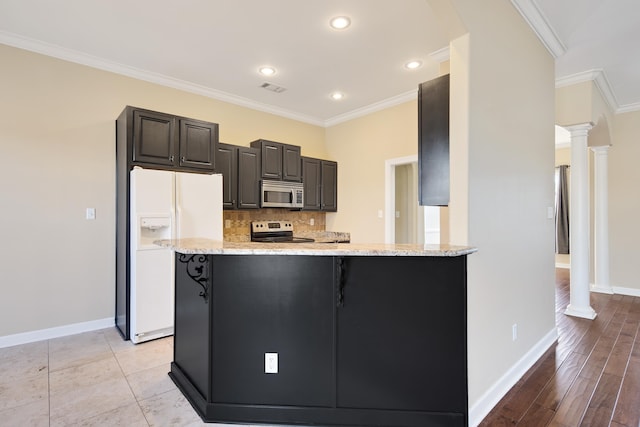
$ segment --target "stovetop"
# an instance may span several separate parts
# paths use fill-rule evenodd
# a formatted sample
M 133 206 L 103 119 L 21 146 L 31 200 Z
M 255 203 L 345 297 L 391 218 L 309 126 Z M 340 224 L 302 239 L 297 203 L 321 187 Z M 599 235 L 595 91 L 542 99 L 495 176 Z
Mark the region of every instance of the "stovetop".
M 306 238 L 294 237 L 293 232 L 293 226 L 291 222 L 275 220 L 273 221 L 253 221 L 251 224 L 251 241 L 256 242 L 262 242 L 275 243 L 279 242 L 290 243 L 305 243 L 314 242 L 314 239 Z

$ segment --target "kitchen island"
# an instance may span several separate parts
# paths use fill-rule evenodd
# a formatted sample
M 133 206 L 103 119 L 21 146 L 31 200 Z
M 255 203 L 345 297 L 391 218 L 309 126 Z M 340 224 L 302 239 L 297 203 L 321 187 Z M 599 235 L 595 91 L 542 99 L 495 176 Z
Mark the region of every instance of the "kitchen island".
M 430 245 L 367 245 L 320 243 L 234 243 L 195 239 L 156 242 L 174 250 L 176 279 L 174 356 L 170 376 L 203 419 L 208 422 L 359 426 L 464 426 L 468 424 L 466 309 L 466 256 L 476 250 L 470 247 Z

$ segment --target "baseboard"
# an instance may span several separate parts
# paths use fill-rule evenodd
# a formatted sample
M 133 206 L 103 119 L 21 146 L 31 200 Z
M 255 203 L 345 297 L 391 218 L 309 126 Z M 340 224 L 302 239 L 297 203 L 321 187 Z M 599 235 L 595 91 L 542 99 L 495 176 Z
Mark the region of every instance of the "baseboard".
M 590 286 L 590 291 L 593 292 L 612 295 L 612 294 L 616 293 L 611 286 L 604 286 L 598 285 L 591 283 Z
M 555 268 L 570 269 L 570 264 L 562 263 L 556 263 L 555 266 Z
M 86 332 L 107 328 L 115 326 L 114 318 L 107 318 L 56 327 L 5 336 L 0 337 L 0 348 L 9 347 L 17 345 L 50 339 Z
M 640 289 L 633 288 L 629 288 L 613 286 L 612 288 L 614 293 L 617 294 L 632 296 L 636 297 L 640 297 Z
M 470 407 L 469 412 L 469 426 L 476 427 L 505 395 L 557 340 L 558 336 L 557 328 L 554 328 L 548 333 L 535 345 L 514 365 L 491 387 L 485 392 L 483 396 Z

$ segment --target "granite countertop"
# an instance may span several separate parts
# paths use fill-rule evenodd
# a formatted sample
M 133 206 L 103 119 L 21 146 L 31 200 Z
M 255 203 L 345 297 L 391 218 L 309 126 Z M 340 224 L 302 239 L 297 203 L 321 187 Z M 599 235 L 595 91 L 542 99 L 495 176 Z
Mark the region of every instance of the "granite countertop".
M 154 243 L 160 246 L 169 248 L 178 252 L 188 254 L 246 255 L 303 255 L 326 256 L 422 256 L 451 257 L 467 255 L 477 251 L 475 247 L 465 246 L 439 245 L 428 244 L 424 245 L 402 244 L 363 244 L 341 243 L 271 243 L 218 241 L 214 240 L 197 238 L 189 238 L 173 240 L 159 240 Z

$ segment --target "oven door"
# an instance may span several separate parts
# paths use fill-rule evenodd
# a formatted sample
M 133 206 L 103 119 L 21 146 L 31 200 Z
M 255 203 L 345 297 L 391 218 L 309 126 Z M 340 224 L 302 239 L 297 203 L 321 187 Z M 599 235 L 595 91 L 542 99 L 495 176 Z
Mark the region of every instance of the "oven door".
M 262 181 L 261 188 L 261 207 L 268 207 L 303 208 L 303 188 L 302 183 L 293 183 L 266 181 Z

